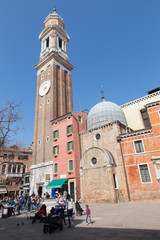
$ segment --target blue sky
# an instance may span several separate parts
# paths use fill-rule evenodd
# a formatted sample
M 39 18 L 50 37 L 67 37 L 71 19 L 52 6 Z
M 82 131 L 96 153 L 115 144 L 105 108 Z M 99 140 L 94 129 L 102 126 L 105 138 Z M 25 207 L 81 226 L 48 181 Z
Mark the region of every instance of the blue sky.
M 159 86 L 160 74 L 160 4 L 160 0 L 100 0 L 98 1 L 92 0 L 15 0 L 1 0 L 0 9 L 0 20 L 1 24 L 0 33 L 1 37 L 0 46 L 1 88 L 1 106 L 11 99 L 17 103 L 21 102 L 22 121 L 18 123 L 23 128 L 16 137 L 15 143 L 22 143 L 27 146 L 33 141 L 34 119 L 36 88 L 37 75 L 33 66 L 39 61 L 40 51 L 40 42 L 38 37 L 43 28 L 43 22 L 55 5 L 59 15 L 63 18 L 67 32 L 71 39 L 68 45 L 68 53 L 70 62 L 75 66 L 72 75 L 74 111 L 80 111 L 86 109 L 90 110 L 92 106 L 99 102 L 101 96 L 100 92 L 102 84 L 103 86 L 105 99 L 116 103 L 120 105 L 146 95 L 148 91 Z

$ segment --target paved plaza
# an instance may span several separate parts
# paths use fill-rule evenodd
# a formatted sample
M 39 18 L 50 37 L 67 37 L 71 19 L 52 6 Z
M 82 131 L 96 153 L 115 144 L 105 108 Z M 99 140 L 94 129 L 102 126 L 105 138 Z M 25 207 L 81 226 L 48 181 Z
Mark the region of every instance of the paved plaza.
M 87 240 L 95 239 L 111 239 L 116 240 L 120 239 L 124 240 L 137 239 L 152 239 L 156 240 L 160 239 L 160 201 L 150 201 L 146 202 L 130 202 L 114 204 L 89 204 L 92 214 L 92 218 L 93 224 L 86 225 L 85 220 L 85 216 L 75 216 L 75 227 L 70 229 L 68 228 L 68 224 L 64 226 L 63 231 L 56 231 L 51 233 L 43 234 L 43 224 L 38 221 L 32 225 L 31 219 L 27 217 L 25 210 L 20 216 L 15 216 L 8 218 L 4 219 L 0 219 L 0 239 L 17 240 L 22 239 L 26 240 L 27 239 L 37 240 L 46 239 L 60 239 L 89 239 Z M 83 203 L 81 207 L 84 207 Z

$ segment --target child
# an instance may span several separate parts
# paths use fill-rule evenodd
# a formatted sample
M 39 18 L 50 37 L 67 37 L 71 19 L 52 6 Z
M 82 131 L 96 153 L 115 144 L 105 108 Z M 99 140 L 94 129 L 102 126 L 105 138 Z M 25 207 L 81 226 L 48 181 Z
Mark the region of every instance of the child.
M 91 217 L 91 213 L 90 209 L 88 205 L 86 205 L 86 224 L 90 224 L 88 222 L 88 217 L 90 222 L 92 225 Z

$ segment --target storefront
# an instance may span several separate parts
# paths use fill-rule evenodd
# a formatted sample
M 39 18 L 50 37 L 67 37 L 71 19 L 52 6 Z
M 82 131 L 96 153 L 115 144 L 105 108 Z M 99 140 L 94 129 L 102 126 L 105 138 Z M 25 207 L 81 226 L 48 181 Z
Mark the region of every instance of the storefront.
M 55 193 L 57 192 L 63 194 L 67 192 L 68 192 L 68 180 L 66 177 L 65 179 L 61 179 L 53 180 L 46 186 L 46 189 L 51 189 L 51 197 L 55 197 Z

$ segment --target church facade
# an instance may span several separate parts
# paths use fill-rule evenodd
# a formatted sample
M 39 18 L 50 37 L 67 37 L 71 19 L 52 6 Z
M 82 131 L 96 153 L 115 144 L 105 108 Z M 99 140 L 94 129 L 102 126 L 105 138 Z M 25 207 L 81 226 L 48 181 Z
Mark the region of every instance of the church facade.
M 84 202 L 110 202 L 131 201 L 155 199 L 159 199 L 160 195 L 160 185 L 159 183 L 160 173 L 160 92 L 158 88 L 153 93 L 122 106 L 121 108 L 115 104 L 104 100 L 94 106 L 89 112 L 87 122 L 87 130 L 80 133 L 82 151 L 80 172 L 81 176 L 81 197 Z M 124 114 L 123 108 L 126 107 L 128 113 L 134 109 L 135 114 L 131 121 L 130 116 L 133 114 Z M 135 126 L 135 131 L 129 126 Z M 141 125 L 143 129 L 136 129 Z

